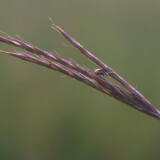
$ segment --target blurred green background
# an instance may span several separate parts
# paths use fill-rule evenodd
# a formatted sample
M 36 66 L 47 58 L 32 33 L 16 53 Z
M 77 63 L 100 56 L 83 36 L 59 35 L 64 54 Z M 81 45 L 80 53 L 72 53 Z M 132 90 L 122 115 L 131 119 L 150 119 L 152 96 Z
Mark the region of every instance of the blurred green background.
M 7 55 L 0 54 L 0 159 L 3 160 L 67 160 L 129 160 L 160 160 L 160 122 L 157 120 L 135 110 L 79 82 L 61 74 L 34 64 L 28 63 Z M 75 49 L 60 35 L 55 30 L 51 29 L 51 22 L 48 17 L 50 17 L 67 32 L 80 42 L 84 46 L 111 67 L 144 95 L 155 106 L 160 109 L 159 105 L 160 77 L 159 71 L 160 69 L 160 22 L 159 18 L 160 12 L 160 0 L 154 0 L 69 0 L 49 0 L 45 1 L 39 0 L 0 0 L 0 29 L 15 37 L 16 33 L 27 41 L 43 49 L 50 51 L 56 50 L 60 55 L 69 59 L 69 57 L 82 65 L 94 70 L 97 67 Z M 20 50 L 17 48 L 0 43 L 0 49 L 11 51 Z

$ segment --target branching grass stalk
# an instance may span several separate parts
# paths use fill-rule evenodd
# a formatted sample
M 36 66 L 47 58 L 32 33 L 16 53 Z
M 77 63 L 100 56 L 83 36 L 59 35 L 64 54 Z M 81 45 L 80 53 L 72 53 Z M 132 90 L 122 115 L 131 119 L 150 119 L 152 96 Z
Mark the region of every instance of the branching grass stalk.
M 53 22 L 52 27 L 55 29 L 62 35 L 75 47 L 80 50 L 80 52 L 90 59 L 93 62 L 101 69 L 97 71 L 102 71 L 102 75 L 104 73 L 123 85 L 127 91 L 122 89 L 116 84 L 112 82 L 107 78 L 106 78 L 87 68 L 85 68 L 80 65 L 79 64 L 56 55 L 56 53 L 50 52 L 45 51 L 23 40 L 19 40 L 12 37 L 6 34 L 6 37 L 2 36 L 0 36 L 0 42 L 1 42 L 21 48 L 34 54 L 33 56 L 29 54 L 22 52 L 11 52 L 0 50 L 1 53 L 3 53 L 19 58 L 23 60 L 43 66 L 62 73 L 77 80 L 90 86 L 128 105 L 129 105 L 138 110 L 145 113 L 158 119 L 160 119 L 160 111 L 155 108 L 150 102 L 131 85 L 113 70 L 109 67 L 102 61 L 86 49 L 84 47 L 68 34 L 65 32 L 58 26 Z

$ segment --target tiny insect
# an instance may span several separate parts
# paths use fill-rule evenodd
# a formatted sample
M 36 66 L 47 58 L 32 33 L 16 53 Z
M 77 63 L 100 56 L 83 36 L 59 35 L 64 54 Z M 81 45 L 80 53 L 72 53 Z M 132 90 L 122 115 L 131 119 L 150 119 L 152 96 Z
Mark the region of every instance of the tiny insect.
M 110 76 L 109 75 L 105 70 L 101 68 L 102 69 L 97 69 L 93 72 L 96 73 L 98 75 L 106 76 Z

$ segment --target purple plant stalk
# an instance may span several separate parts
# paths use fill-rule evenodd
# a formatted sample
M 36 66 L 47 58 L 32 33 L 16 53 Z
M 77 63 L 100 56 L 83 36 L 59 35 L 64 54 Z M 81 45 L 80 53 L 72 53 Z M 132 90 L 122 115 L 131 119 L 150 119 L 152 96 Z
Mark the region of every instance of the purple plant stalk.
M 86 68 L 85 68 L 78 64 L 63 58 L 64 57 L 59 57 L 54 53 L 48 52 L 41 49 L 33 45 L 28 43 L 23 40 L 19 40 L 12 37 L 6 34 L 8 38 L 1 36 L 0 37 L 0 42 L 1 42 L 21 48 L 34 54 L 33 57 L 29 54 L 22 52 L 9 52 L 1 50 L 0 51 L 2 53 L 4 53 L 21 59 L 30 62 L 37 64 L 65 74 L 90 86 L 122 102 L 131 106 L 136 109 L 149 115 L 155 118 L 160 119 L 160 111 L 158 110 L 147 100 L 132 86 L 125 80 L 103 62 L 86 49 L 84 47 L 68 34 L 65 32 L 58 26 L 53 22 L 52 27 L 58 31 L 61 34 L 75 47 L 80 50 L 80 52 L 86 56 L 93 62 L 98 65 L 100 69 L 96 70 L 95 72 Z M 127 90 L 127 91 L 124 90 L 117 85 L 112 82 L 107 78 L 105 78 L 98 73 L 98 72 L 102 72 L 102 74 L 106 74 L 124 86 Z M 37 55 L 39 56 L 34 56 Z

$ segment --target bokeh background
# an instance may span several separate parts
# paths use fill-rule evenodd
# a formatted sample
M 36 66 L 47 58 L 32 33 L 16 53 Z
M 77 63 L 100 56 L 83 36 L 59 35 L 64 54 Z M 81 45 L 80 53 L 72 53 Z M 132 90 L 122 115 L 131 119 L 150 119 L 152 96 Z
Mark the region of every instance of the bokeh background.
M 61 74 L 34 64 L 28 63 L 7 55 L 0 54 L 0 159 L 3 160 L 67 160 L 117 160 L 121 159 L 126 160 L 160 160 L 160 122 L 155 119 L 137 111 L 77 81 L 67 77 Z M 160 100 L 159 96 L 160 90 L 160 62 L 160 22 L 159 18 L 160 12 L 160 0 L 57 0 L 0 0 L 0 29 L 13 36 L 19 35 L 31 43 L 43 49 L 50 51 L 56 50 L 60 55 L 67 58 L 71 58 L 82 65 L 93 70 L 97 68 L 87 58 L 82 55 L 75 49 L 60 35 L 50 27 L 51 25 L 50 17 L 67 32 L 80 42 L 84 46 L 111 67 L 144 95 L 155 106 L 160 109 Z M 11 51 L 20 50 L 17 48 L 0 43 L 0 49 Z

